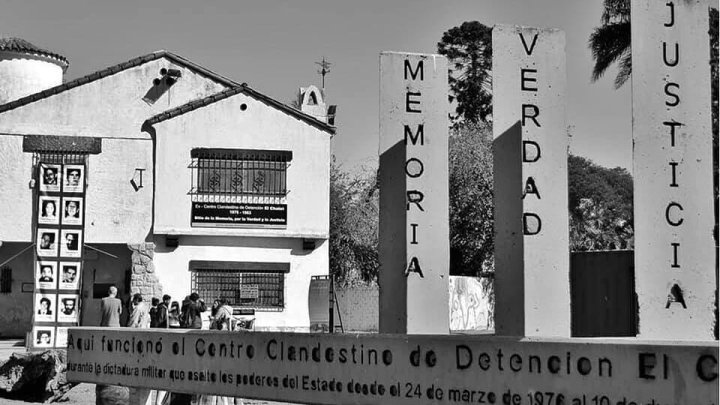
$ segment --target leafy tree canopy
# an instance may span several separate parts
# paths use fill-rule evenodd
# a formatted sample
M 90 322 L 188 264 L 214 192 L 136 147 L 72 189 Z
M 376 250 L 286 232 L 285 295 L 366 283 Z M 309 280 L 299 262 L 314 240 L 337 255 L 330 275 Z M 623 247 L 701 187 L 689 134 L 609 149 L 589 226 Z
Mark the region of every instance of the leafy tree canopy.
M 450 101 L 457 101 L 456 116 L 452 118 L 456 122 L 464 120 L 474 124 L 487 121 L 492 113 L 492 87 L 491 80 L 492 58 L 492 41 L 491 28 L 476 21 L 465 22 L 458 27 L 454 27 L 444 33 L 441 40 L 437 45 L 438 52 L 447 57 L 450 66 L 449 83 L 451 95 Z

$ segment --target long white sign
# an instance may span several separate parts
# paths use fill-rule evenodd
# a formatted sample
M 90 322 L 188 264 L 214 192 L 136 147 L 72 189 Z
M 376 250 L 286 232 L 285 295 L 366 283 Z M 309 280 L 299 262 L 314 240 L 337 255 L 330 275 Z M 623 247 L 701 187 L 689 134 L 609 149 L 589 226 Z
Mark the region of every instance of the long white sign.
M 604 343 L 588 339 L 526 339 L 468 336 L 328 335 L 273 333 L 243 333 L 219 331 L 167 331 L 112 328 L 70 328 L 68 342 L 68 381 L 169 390 L 175 392 L 200 393 L 301 403 L 326 404 L 462 404 L 562 405 L 718 404 L 718 345 L 714 342 L 699 344 L 644 342 L 621 340 Z

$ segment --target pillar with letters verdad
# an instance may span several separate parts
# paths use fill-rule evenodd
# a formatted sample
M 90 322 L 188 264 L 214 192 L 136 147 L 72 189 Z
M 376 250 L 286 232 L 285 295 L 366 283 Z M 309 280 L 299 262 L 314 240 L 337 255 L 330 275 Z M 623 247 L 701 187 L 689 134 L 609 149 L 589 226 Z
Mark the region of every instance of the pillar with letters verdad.
M 448 292 L 449 278 L 448 120 L 448 71 L 446 58 L 438 55 L 384 52 L 380 56 L 380 128 L 379 151 L 380 208 L 379 229 L 380 290 L 379 303 L 379 332 L 384 333 L 423 334 L 449 334 Z
M 545 336 L 570 337 L 570 308 L 567 150 L 568 146 L 565 119 L 565 35 L 561 30 L 523 27 L 511 25 L 495 25 L 492 32 L 493 52 L 493 124 L 495 239 L 495 316 L 496 334 L 508 336 Z

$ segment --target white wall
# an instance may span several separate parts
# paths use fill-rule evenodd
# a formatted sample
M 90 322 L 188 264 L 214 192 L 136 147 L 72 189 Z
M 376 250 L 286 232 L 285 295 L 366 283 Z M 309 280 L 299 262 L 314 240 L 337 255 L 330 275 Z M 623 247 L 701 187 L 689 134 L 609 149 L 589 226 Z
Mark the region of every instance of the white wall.
M 155 271 L 163 286 L 163 292 L 172 296 L 173 301 L 182 302 L 183 298 L 191 293 L 191 275 L 189 267 L 190 260 L 211 261 L 278 262 L 290 263 L 290 272 L 285 274 L 284 288 L 285 308 L 281 311 L 256 311 L 256 329 L 288 330 L 305 330 L 309 329 L 308 296 L 311 275 L 328 275 L 328 243 L 324 242 L 311 251 L 302 250 L 302 239 L 276 238 L 257 238 L 210 236 L 180 236 L 178 248 L 165 248 L 165 237 L 157 237 L 154 257 Z
M 155 125 L 157 142 L 157 185 L 154 233 L 171 234 L 300 237 L 324 239 L 329 235 L 329 181 L 330 135 L 280 111 L 243 94 L 239 94 Z M 292 151 L 293 157 L 287 172 L 287 185 L 289 192 L 286 198 L 287 208 L 287 229 L 252 229 L 191 227 L 191 197 L 188 193 L 191 188 L 191 150 L 198 147 L 211 148 L 287 150 Z M 243 103 L 248 107 L 244 112 L 240 107 Z
M 52 58 L 39 56 L 27 55 L 14 52 L 0 52 L 0 105 L 41 91 L 62 84 L 63 78 L 63 73 L 62 62 Z
M 189 70 L 178 66 L 165 58 L 156 60 L 65 91 L 0 114 L 0 167 L 3 171 L 0 181 L 0 210 L 12 210 L 13 215 L 0 216 L 0 241 L 31 241 L 32 190 L 28 185 L 32 177 L 32 153 L 22 153 L 22 135 L 84 136 L 102 138 L 102 153 L 89 158 L 86 223 L 86 243 L 135 243 L 144 241 L 151 230 L 153 167 L 151 137 L 141 130 L 142 123 L 153 115 L 195 99 L 222 91 L 223 86 Z M 163 68 L 173 67 L 182 70 L 182 76 L 174 86 L 152 106 L 142 100 Z M 136 192 L 130 182 L 137 168 L 146 168 L 143 177 L 144 187 Z

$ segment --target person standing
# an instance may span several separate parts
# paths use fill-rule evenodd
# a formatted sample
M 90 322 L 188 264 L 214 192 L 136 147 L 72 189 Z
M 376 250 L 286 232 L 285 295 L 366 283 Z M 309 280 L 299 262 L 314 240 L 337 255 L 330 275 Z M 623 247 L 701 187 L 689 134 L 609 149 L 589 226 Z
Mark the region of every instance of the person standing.
M 144 302 L 141 294 L 137 293 L 133 295 L 132 304 L 132 310 L 128 324 L 128 327 L 135 328 L 149 328 L 151 323 L 149 310 Z
M 113 284 L 108 291 L 108 297 L 103 298 L 101 301 L 101 321 L 100 326 L 109 327 L 120 327 L 120 316 L 122 313 L 122 304 L 120 299 L 116 298 L 117 294 L 117 289 Z
M 165 294 L 162 298 L 162 302 L 159 303 L 156 308 L 156 313 L 155 328 L 162 328 L 166 329 L 169 328 L 169 308 L 171 300 L 171 295 Z
M 151 301 L 151 307 L 149 311 L 150 319 L 150 328 L 157 328 L 157 316 L 158 306 L 160 301 L 157 297 L 153 297 Z
M 202 329 L 202 318 L 201 314 L 207 310 L 206 306 L 203 300 L 199 299 L 199 295 L 194 292 L 189 296 L 189 301 L 185 307 L 185 311 L 184 318 L 186 323 L 184 326 L 190 329 Z

